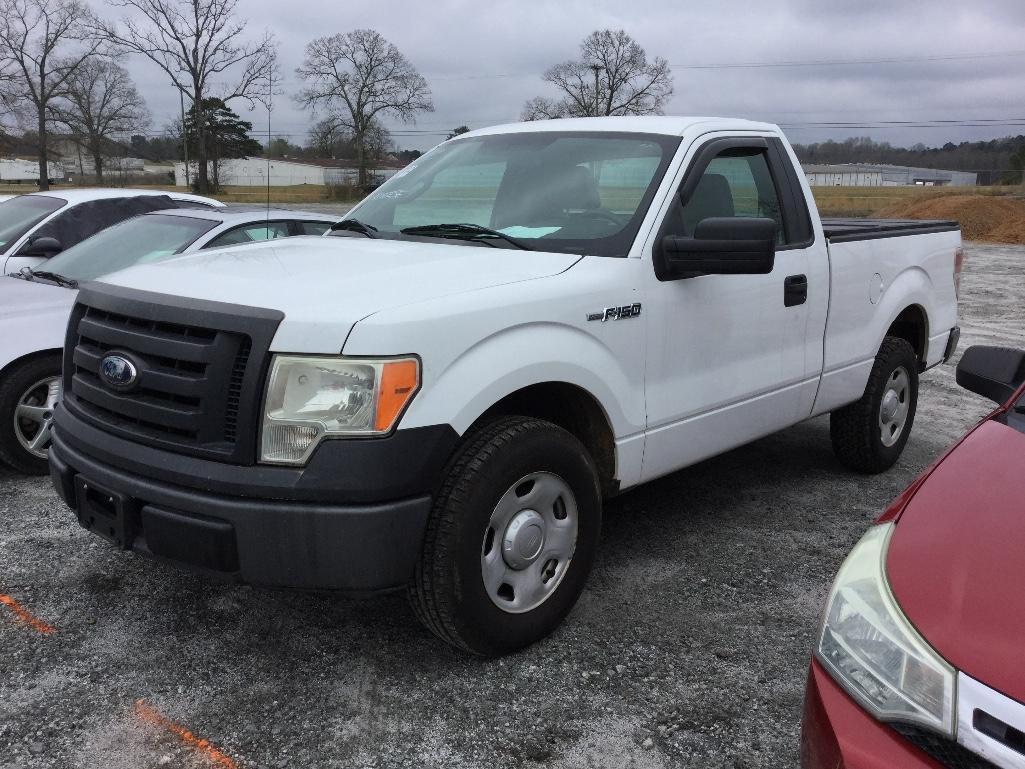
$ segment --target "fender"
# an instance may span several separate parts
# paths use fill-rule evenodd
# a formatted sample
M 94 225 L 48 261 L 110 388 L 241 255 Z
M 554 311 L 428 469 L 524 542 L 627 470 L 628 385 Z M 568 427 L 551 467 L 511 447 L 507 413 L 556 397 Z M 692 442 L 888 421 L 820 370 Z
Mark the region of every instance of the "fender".
M 851 351 L 841 359 L 829 347 L 830 339 L 835 339 L 835 329 L 827 328 L 826 367 L 811 416 L 819 415 L 856 401 L 863 395 L 877 353 L 887 332 L 900 314 L 910 306 L 922 307 L 926 318 L 927 332 L 933 321 L 934 306 L 933 282 L 928 272 L 920 267 L 912 266 L 901 271 L 884 289 L 867 328 L 860 332 L 859 338 L 863 340 L 864 348 Z
M 0 340 L 0 373 L 5 372 L 9 366 L 34 354 L 44 352 L 58 352 L 63 348 L 69 311 L 70 308 L 51 308 L 27 315 L 19 315 L 3 318 Z
M 613 352 L 587 333 L 571 326 L 554 322 L 535 322 L 519 324 L 484 337 L 439 371 L 425 371 L 424 389 L 413 402 L 402 423 L 403 428 L 447 422 L 461 435 L 490 407 L 508 395 L 525 387 L 547 382 L 561 382 L 577 386 L 591 394 L 603 409 L 617 441 L 643 431 L 643 400 L 633 409 L 616 397 L 615 392 L 628 392 L 636 386 Z M 453 393 L 471 393 L 464 399 L 453 399 Z M 544 339 L 545 345 L 538 345 L 538 339 Z
M 900 314 L 910 307 L 917 306 L 921 308 L 925 316 L 926 329 L 925 338 L 929 338 L 935 314 L 935 288 L 931 277 L 927 271 L 917 265 L 905 269 L 884 289 L 873 325 L 875 344 L 871 354 L 874 358 L 888 330 L 896 320 Z

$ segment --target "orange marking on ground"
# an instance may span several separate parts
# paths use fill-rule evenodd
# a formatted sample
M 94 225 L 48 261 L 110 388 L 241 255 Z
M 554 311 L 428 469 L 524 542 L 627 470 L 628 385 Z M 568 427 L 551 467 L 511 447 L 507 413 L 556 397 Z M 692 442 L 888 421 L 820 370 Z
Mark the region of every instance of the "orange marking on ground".
M 12 598 L 8 595 L 0 594 L 0 604 L 6 605 L 13 613 L 18 620 L 28 625 L 40 633 L 45 634 L 51 634 L 55 629 L 33 615 Z
M 238 769 L 236 762 L 231 758 L 218 750 L 207 740 L 198 737 L 184 727 L 170 720 L 140 699 L 135 702 L 134 708 L 136 716 L 144 723 L 162 728 L 176 737 L 188 747 L 203 755 L 215 765 L 224 769 Z

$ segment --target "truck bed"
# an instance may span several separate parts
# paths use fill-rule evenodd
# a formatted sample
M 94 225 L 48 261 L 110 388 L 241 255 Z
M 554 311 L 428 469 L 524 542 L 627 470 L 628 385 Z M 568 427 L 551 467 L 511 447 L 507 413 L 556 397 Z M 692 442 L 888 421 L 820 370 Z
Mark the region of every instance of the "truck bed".
M 832 243 L 838 243 L 954 231 L 959 229 L 959 222 L 948 220 L 914 220 L 847 218 L 822 218 L 822 224 L 826 238 Z

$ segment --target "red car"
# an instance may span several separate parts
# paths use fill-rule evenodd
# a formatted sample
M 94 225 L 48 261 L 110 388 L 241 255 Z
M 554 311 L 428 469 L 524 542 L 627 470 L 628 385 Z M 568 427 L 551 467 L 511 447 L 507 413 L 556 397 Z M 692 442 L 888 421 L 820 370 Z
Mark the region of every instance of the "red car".
M 808 680 L 803 713 L 801 752 L 803 769 L 873 768 L 928 769 L 1025 768 L 1025 386 L 1025 351 L 973 346 L 965 352 L 956 372 L 959 385 L 1002 404 L 905 490 L 856 546 L 839 571 L 827 601 Z

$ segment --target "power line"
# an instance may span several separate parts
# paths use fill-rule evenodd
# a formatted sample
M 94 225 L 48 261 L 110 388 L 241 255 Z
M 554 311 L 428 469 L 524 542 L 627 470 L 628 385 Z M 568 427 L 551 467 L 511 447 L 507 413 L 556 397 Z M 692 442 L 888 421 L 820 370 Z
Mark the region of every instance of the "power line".
M 1025 50 L 952 54 L 930 54 L 918 56 L 911 56 L 876 58 L 830 59 L 703 63 L 669 63 L 671 69 L 696 70 L 780 68 L 826 66 L 862 65 L 977 60 L 1025 56 Z M 424 76 L 430 80 L 475 80 L 535 77 L 537 73 L 507 73 L 457 74 L 428 74 Z
M 698 70 L 711 69 L 760 68 L 774 68 L 822 66 L 865 65 L 970 60 L 1025 56 L 1025 49 L 1012 51 L 914 56 L 878 58 L 801 60 L 769 62 L 727 62 L 712 64 L 670 64 L 670 68 Z
M 1025 50 L 1009 50 L 994 52 L 970 52 L 950 54 L 928 54 L 916 56 L 904 56 L 869 58 L 793 60 L 701 63 L 696 62 L 684 63 L 669 63 L 671 69 L 692 70 L 745 69 L 859 65 L 880 65 L 885 64 L 980 60 L 1025 56 Z M 427 80 L 451 81 L 480 80 L 537 77 L 537 72 L 506 72 L 504 73 L 451 74 L 423 73 Z M 302 87 L 305 83 L 287 78 L 279 82 L 284 86 Z

